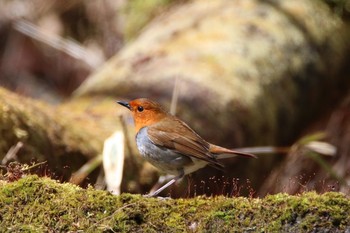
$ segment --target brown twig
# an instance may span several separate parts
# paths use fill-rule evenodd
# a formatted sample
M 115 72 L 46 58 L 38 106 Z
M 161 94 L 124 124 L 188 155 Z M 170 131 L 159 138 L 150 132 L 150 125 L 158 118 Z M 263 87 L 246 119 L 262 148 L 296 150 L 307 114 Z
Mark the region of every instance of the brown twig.
M 21 142 L 17 142 L 17 144 L 16 145 L 11 147 L 5 156 L 2 160 L 1 164 L 3 165 L 7 164 L 10 160 L 17 160 L 17 155 L 18 151 L 22 148 L 24 144 Z

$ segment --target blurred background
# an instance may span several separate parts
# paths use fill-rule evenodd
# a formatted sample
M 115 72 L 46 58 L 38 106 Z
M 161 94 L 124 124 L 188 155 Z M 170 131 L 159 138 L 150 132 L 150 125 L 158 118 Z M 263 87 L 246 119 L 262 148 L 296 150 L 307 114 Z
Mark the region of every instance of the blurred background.
M 292 194 L 313 190 L 318 192 L 337 191 L 350 195 L 350 0 L 299 0 L 293 1 L 273 0 L 221 0 L 209 2 L 198 0 L 125 0 L 75 1 L 36 0 L 26 1 L 0 1 L 0 156 L 3 178 L 16 177 L 28 171 L 85 186 L 91 184 L 98 188 L 112 187 L 111 182 L 120 180 L 119 192 L 146 193 L 153 187 L 161 174 L 139 157 L 134 140 L 135 133 L 130 115 L 125 109 L 116 105 L 114 101 L 145 97 L 160 101 L 167 109 L 171 109 L 208 141 L 230 148 L 253 148 L 259 158 L 255 160 L 241 159 L 228 159 L 224 161 L 226 173 L 209 168 L 198 171 L 163 193 L 178 197 L 190 197 L 195 195 L 262 196 L 270 193 L 285 192 Z M 110 152 L 102 157 L 104 141 L 116 132 L 122 133 L 123 137 L 114 142 L 115 147 L 124 149 L 121 154 Z M 120 172 L 102 166 L 108 155 L 111 163 L 124 163 Z M 29 164 L 45 162 L 33 168 L 10 163 L 14 161 Z M 110 176 L 112 181 L 106 181 L 105 176 Z

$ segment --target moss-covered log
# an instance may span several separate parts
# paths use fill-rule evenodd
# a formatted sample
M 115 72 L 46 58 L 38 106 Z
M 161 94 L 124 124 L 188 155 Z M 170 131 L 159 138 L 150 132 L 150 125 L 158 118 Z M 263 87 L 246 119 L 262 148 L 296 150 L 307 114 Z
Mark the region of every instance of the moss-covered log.
M 115 130 L 120 126 L 118 119 L 113 112 L 114 100 L 106 98 L 94 101 L 87 99 L 78 99 L 73 103 L 64 104 L 58 107 L 47 104 L 43 102 L 24 97 L 0 88 L 0 160 L 4 157 L 8 150 L 18 142 L 23 142 L 23 147 L 17 155 L 18 161 L 24 162 L 28 162 L 34 159 L 41 161 L 48 161 L 52 172 L 63 171 L 68 166 L 70 167 L 66 170 L 74 171 L 84 164 L 88 160 L 100 154 L 102 150 L 103 141 Z
M 343 232 L 350 230 L 350 200 L 341 193 L 327 193 L 320 195 L 313 192 L 292 196 L 285 194 L 280 194 L 268 196 L 263 199 L 237 197 L 233 198 L 222 197 L 198 197 L 191 199 L 170 199 L 144 198 L 139 195 L 123 194 L 119 196 L 114 196 L 104 191 L 95 190 L 91 188 L 85 189 L 69 184 L 61 184 L 48 178 L 39 178 L 35 176 L 29 176 L 12 183 L 0 182 L 0 229 L 5 232 L 17 232 L 22 231 L 35 232 L 39 231 L 52 232 L 76 232 L 80 231 L 89 232 L 230 232 L 313 232 L 318 231 Z

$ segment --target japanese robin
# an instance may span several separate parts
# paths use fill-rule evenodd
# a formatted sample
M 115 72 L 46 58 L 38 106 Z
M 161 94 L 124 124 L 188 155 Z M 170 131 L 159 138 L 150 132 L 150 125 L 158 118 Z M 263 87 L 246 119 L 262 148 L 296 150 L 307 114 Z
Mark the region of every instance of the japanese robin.
M 207 142 L 201 137 L 185 123 L 175 116 L 164 110 L 160 104 L 145 98 L 140 98 L 128 102 L 116 101 L 121 105 L 129 109 L 134 119 L 136 130 L 136 144 L 141 155 L 149 162 L 164 173 L 174 175 L 174 178 L 154 192 L 147 196 L 155 196 L 184 176 L 208 165 L 218 169 L 223 169 L 223 165 L 218 160 L 224 158 L 239 156 L 251 157 L 255 158 L 255 155 L 236 151 L 215 145 Z

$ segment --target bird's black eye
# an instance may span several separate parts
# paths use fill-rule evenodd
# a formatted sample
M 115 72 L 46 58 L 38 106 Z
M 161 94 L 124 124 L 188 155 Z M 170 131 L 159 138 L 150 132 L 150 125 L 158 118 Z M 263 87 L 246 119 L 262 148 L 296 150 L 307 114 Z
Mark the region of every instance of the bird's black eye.
M 138 106 L 137 108 L 138 112 L 141 112 L 145 109 L 141 106 Z

